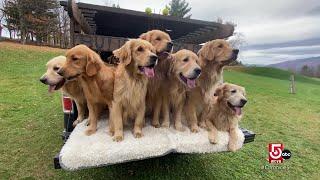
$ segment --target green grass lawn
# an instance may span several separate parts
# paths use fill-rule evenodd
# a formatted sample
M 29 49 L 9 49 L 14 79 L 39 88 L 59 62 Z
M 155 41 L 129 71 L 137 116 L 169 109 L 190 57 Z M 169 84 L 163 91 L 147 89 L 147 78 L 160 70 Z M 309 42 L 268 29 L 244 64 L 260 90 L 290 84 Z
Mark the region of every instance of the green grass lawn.
M 314 79 L 297 76 L 297 94 L 293 95 L 288 93 L 289 89 L 289 72 L 267 68 L 242 68 L 225 70 L 225 80 L 246 87 L 249 102 L 245 109 L 245 115 L 240 125 L 257 133 L 255 142 L 247 144 L 237 153 L 226 153 L 183 155 L 169 155 L 164 157 L 116 165 L 106 167 L 69 172 L 53 169 L 53 157 L 60 149 L 62 145 L 61 134 L 63 127 L 63 117 L 59 93 L 49 95 L 46 87 L 39 82 L 39 78 L 45 70 L 45 63 L 51 58 L 64 52 L 57 50 L 44 50 L 40 48 L 33 49 L 25 47 L 0 44 L 0 179 L 18 179 L 22 178 L 35 179 L 126 179 L 130 178 L 155 179 L 186 179 L 197 178 L 206 179 L 245 178 L 249 179 L 264 178 L 298 179 L 305 178 L 319 179 L 320 157 L 320 81 Z M 266 170 L 261 167 L 269 164 L 267 160 L 268 155 L 267 147 L 270 142 L 282 142 L 292 153 L 292 158 L 279 166 L 285 166 L 287 170 Z

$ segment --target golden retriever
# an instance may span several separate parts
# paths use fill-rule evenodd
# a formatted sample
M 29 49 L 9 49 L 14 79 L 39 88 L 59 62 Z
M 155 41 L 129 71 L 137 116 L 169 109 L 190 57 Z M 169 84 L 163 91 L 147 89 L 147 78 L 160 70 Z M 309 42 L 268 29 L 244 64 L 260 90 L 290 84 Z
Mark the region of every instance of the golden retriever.
M 143 136 L 142 129 L 144 124 L 145 108 L 145 101 L 147 89 L 148 78 L 151 78 L 155 76 L 154 68 L 157 63 L 158 59 L 155 48 L 147 41 L 139 39 L 131 39 L 124 44 L 120 49 L 113 51 L 113 53 L 120 61 L 115 73 L 114 94 L 114 99 L 112 103 L 111 114 L 110 134 L 114 136 L 113 141 L 123 141 L 123 124 L 130 118 L 134 119 L 134 124 L 133 133 L 134 137 L 139 138 Z
M 208 101 L 213 95 L 213 93 L 216 87 L 223 82 L 223 67 L 228 64 L 237 59 L 237 57 L 239 50 L 231 47 L 228 42 L 222 39 L 214 40 L 205 43 L 204 45 L 198 52 L 199 60 L 199 64 L 201 68 L 202 72 L 197 82 L 197 88 L 193 89 L 188 95 L 189 96 L 188 101 L 186 104 L 187 118 L 191 125 L 191 132 L 198 132 L 199 128 L 197 123 L 199 123 L 200 127 L 206 128 L 205 119 L 201 117 L 201 114 L 206 114 L 206 109 L 204 108 L 208 105 Z
M 169 113 L 169 107 L 172 106 L 172 109 L 175 129 L 180 131 L 184 131 L 181 119 L 184 106 L 187 98 L 186 96 L 186 92 L 191 89 L 196 87 L 196 79 L 200 76 L 201 70 L 200 66 L 197 64 L 198 60 L 198 56 L 191 51 L 183 49 L 179 51 L 172 55 L 173 60 L 170 64 L 169 78 L 169 82 L 167 85 L 167 90 L 169 93 L 169 103 L 163 105 L 167 112 Z M 170 115 L 165 115 L 168 116 Z
M 151 123 L 156 128 L 160 127 L 160 123 L 159 119 L 162 103 L 168 103 L 168 92 L 166 88 L 166 82 L 169 80 L 167 75 L 171 58 L 171 53 L 173 48 L 173 44 L 169 35 L 163 31 L 157 30 L 152 30 L 147 32 L 140 35 L 140 39 L 143 39 L 150 42 L 155 48 L 159 59 L 156 67 L 155 68 L 155 77 L 149 80 L 146 101 L 147 105 L 146 106 L 148 110 L 153 112 L 153 115 Z M 169 112 L 166 112 L 166 109 L 162 109 L 163 118 L 162 127 L 169 127 Z
M 63 67 L 57 72 L 67 80 L 77 79 L 79 80 L 83 89 L 85 97 L 86 97 L 89 111 L 89 125 L 85 132 L 86 135 L 93 135 L 96 131 L 98 118 L 102 110 L 106 109 L 106 106 L 111 107 L 113 98 L 114 76 L 114 68 L 105 65 L 98 54 L 84 45 L 78 45 L 73 48 L 67 51 L 66 56 L 67 60 Z
M 75 126 L 79 123 L 83 121 L 87 107 L 86 100 L 84 96 L 82 88 L 78 80 L 69 81 L 65 81 L 65 79 L 57 73 L 60 68 L 64 65 L 66 61 L 66 57 L 64 56 L 58 56 L 48 61 L 46 65 L 47 69 L 46 73 L 44 73 L 40 79 L 41 82 L 49 86 L 48 90 L 50 93 L 60 89 L 62 90 L 62 92 L 66 94 L 74 100 L 76 104 L 78 112 L 78 116 L 76 120 L 73 122 L 73 126 Z
M 232 84 L 224 83 L 216 89 L 214 96 L 212 100 L 212 104 L 210 104 L 208 114 L 205 115 L 206 123 L 207 124 L 209 141 L 214 144 L 218 143 L 217 142 L 217 131 L 226 131 L 230 133 L 230 139 L 228 145 L 228 149 L 231 151 L 236 151 L 237 135 L 238 124 L 242 117 L 242 109 L 247 102 L 245 91 L 243 87 Z

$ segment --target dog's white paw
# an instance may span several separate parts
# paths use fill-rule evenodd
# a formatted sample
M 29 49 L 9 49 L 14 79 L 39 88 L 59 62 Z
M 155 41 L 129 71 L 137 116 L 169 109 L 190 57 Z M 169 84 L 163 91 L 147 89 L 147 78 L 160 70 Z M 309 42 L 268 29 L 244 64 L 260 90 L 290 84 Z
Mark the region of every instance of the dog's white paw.
M 74 127 L 78 124 L 82 122 L 84 120 L 81 118 L 77 118 L 73 123 L 73 127 Z
M 186 130 L 186 128 L 180 124 L 181 125 L 175 125 L 175 129 L 182 132 Z
M 134 136 L 135 138 L 139 138 L 143 137 L 143 133 L 141 132 L 134 132 Z
M 198 133 L 199 132 L 199 128 L 196 124 L 196 126 L 192 126 L 191 128 L 191 132 L 194 133 Z
M 73 122 L 73 127 L 77 127 L 75 126 L 80 123 L 78 119 Z
M 217 138 L 209 138 L 210 143 L 213 144 L 217 144 L 218 143 Z
M 202 122 L 199 123 L 199 126 L 204 129 L 206 129 L 207 128 L 206 123 L 202 121 Z
M 236 147 L 236 143 L 232 143 L 231 141 L 231 143 L 229 142 L 228 146 L 228 150 L 232 152 L 234 152 L 238 150 L 237 145 Z
M 87 128 L 87 130 L 85 132 L 86 135 L 89 136 L 95 133 L 96 133 L 96 129 L 91 128 Z
M 163 122 L 161 125 L 161 127 L 165 128 L 169 128 L 170 123 L 168 122 Z
M 160 123 L 158 122 L 153 122 L 151 123 L 153 127 L 158 128 L 160 128 Z
M 124 138 L 123 135 L 116 135 L 113 137 L 113 141 L 118 142 L 123 141 Z

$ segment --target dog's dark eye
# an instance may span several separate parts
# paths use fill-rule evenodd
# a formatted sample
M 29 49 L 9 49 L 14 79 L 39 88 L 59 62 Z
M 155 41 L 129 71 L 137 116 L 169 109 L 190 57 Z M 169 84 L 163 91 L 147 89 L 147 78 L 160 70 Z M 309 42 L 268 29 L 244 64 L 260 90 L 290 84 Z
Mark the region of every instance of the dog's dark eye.
M 236 90 L 231 90 L 231 93 L 236 93 Z
M 76 57 L 72 57 L 73 62 L 74 61 L 77 61 L 79 59 Z
M 61 68 L 57 67 L 53 67 L 54 72 L 55 71 L 57 71 Z
M 161 38 L 159 37 L 156 38 L 157 41 L 161 41 Z
M 143 47 L 140 47 L 136 50 L 140 52 L 144 51 Z
M 188 56 L 187 58 L 183 59 L 184 62 L 188 62 L 189 60 Z
M 223 48 L 223 45 L 221 44 L 217 47 L 219 48 Z

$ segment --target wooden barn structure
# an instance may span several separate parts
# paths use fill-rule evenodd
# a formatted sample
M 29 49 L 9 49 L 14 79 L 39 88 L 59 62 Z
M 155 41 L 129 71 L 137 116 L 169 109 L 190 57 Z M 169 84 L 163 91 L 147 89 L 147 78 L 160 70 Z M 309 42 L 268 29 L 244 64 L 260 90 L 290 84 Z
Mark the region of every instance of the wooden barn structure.
M 71 47 L 80 44 L 85 44 L 101 54 L 110 55 L 112 51 L 120 47 L 130 38 L 138 38 L 140 34 L 149 31 L 147 30 L 158 29 L 167 32 L 171 37 L 174 43 L 174 51 L 181 49 L 188 49 L 197 52 L 200 48 L 199 44 L 204 43 L 210 40 L 227 38 L 233 34 L 234 28 L 232 25 L 224 24 L 213 22 L 198 20 L 159 15 L 160 14 L 149 14 L 142 12 L 118 8 L 81 3 L 77 3 L 73 0 L 59 2 L 68 12 L 70 19 L 70 27 Z

